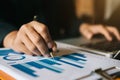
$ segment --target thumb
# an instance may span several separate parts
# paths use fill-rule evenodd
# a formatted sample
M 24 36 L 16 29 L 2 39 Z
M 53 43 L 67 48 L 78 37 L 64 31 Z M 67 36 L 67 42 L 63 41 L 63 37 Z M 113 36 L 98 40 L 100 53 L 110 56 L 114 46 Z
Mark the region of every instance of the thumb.
M 87 30 L 85 31 L 83 31 L 81 32 L 84 37 L 90 40 L 93 36 L 93 33 L 91 31 Z

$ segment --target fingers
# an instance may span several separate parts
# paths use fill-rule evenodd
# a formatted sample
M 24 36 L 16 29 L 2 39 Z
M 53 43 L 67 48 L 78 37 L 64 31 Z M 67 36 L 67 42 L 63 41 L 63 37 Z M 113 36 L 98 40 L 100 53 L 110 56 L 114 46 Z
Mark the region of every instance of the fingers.
M 110 33 L 112 33 L 119 41 L 120 39 L 120 35 L 118 30 L 114 27 L 109 26 L 97 25 L 83 24 L 80 26 L 80 31 L 82 35 L 86 37 L 87 39 L 91 39 L 93 35 L 97 34 L 101 34 L 105 36 L 105 37 L 108 41 L 112 41 L 112 37 Z
M 40 34 L 41 34 L 41 36 L 45 41 L 48 47 L 50 48 L 54 47 L 52 46 L 56 44 L 53 44 L 53 42 L 49 33 L 49 30 L 48 29 L 44 24 L 33 21 L 34 22 L 29 23 L 32 25 L 33 25 L 35 30 Z M 41 27 L 41 28 L 40 29 L 40 27 Z
M 32 21 L 32 22 L 25 24 L 22 26 L 21 27 L 18 32 L 17 30 L 15 35 L 15 32 L 14 34 L 10 33 L 13 35 L 9 35 L 9 38 L 8 36 L 6 41 L 7 43 L 9 39 L 11 40 L 10 43 L 11 43 L 10 46 L 8 43 L 7 46 L 9 46 L 11 49 L 11 45 L 12 43 L 13 44 L 12 47 L 12 49 L 16 50 L 14 51 L 23 52 L 29 54 L 41 55 L 41 54 L 46 57 L 49 57 L 50 56 L 49 51 L 48 49 L 51 48 L 54 50 L 52 51 L 56 51 L 56 45 L 54 41 L 52 40 L 48 30 L 46 26 L 43 24 L 36 21 Z M 13 37 L 10 37 L 11 36 Z
M 83 36 L 87 38 L 87 39 L 91 39 L 93 35 L 93 33 L 89 30 L 84 30 L 86 31 L 82 32 Z
M 114 36 L 115 34 L 115 36 L 120 42 L 120 35 L 118 30 L 114 27 L 108 27 L 110 26 L 106 27 L 108 31 L 112 33 Z
M 112 39 L 112 38 L 108 31 L 105 27 L 101 25 L 97 25 L 96 28 L 96 29 L 97 30 L 93 29 L 90 30 L 93 32 L 99 33 L 103 34 L 108 41 L 111 41 Z M 91 30 L 95 30 L 96 31 L 93 31 Z
M 90 28 L 88 24 L 82 24 L 79 29 L 79 30 L 83 36 L 87 38 L 87 39 L 91 39 L 94 34 L 91 32 L 89 28 Z
M 48 48 L 44 40 L 41 36 L 41 35 L 37 33 L 31 25 L 28 24 L 23 26 L 25 29 L 24 28 L 26 36 L 24 36 L 24 38 L 22 40 L 29 50 L 33 52 L 32 53 L 36 54 L 37 55 L 43 54 L 42 55 L 47 57 L 50 56 L 46 54 L 48 54 Z
M 112 35 L 109 33 L 111 33 L 118 39 L 116 40 L 120 40 L 120 35 L 118 30 L 117 29 L 117 28 L 110 26 L 107 26 L 103 27 L 99 27 L 99 31 L 101 31 L 99 33 L 103 34 L 106 38 L 108 41 L 112 41 Z
M 14 48 L 13 49 L 18 52 L 25 53 L 29 55 L 33 55 L 31 51 L 27 49 L 25 45 L 23 44 L 19 44 L 19 46 Z
M 37 32 L 37 33 L 41 35 L 41 36 L 45 42 L 48 48 L 53 48 L 54 50 L 52 51 L 56 51 L 57 49 L 55 42 L 53 41 L 51 37 L 48 29 L 44 24 L 36 22 L 37 21 L 33 21 L 29 24 L 32 25 Z
M 53 52 L 57 52 L 57 46 L 55 42 L 53 40 L 52 42 L 51 45 L 52 43 L 52 48 Z
M 22 33 L 24 33 L 22 39 L 21 39 L 24 44 L 28 49 L 30 51 L 34 54 L 39 55 L 43 54 L 41 55 L 48 57 L 50 56 L 49 53 L 48 49 L 51 48 L 52 48 L 54 52 L 56 50 L 56 46 L 55 42 L 51 39 L 51 37 L 47 28 L 44 24 L 36 22 L 37 21 L 33 21 L 29 23 L 22 26 L 19 31 Z
M 38 55 L 42 54 L 41 53 L 38 49 L 32 42 L 28 37 L 27 35 L 26 35 L 22 37 L 22 41 L 24 44 L 32 54 Z

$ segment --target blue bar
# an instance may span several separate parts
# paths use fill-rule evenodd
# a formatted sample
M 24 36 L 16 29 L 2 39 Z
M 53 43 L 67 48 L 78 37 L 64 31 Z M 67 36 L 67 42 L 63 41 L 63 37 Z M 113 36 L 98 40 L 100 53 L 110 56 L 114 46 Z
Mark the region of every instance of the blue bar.
M 74 55 L 79 56 L 85 58 L 87 57 L 83 54 L 77 53 L 73 53 L 70 55 Z
M 50 65 L 55 65 L 53 64 L 61 65 L 61 64 L 56 62 L 53 60 L 48 59 L 44 59 L 42 60 L 38 60 L 40 61 Z
M 67 60 L 72 61 L 79 64 L 85 64 L 86 61 L 76 61 L 76 60 L 65 57 L 61 57 Z
M 82 66 L 80 66 L 66 61 L 62 60 L 59 60 L 62 58 L 58 57 L 55 57 L 54 59 L 61 62 L 71 65 L 75 67 L 81 68 L 85 68 Z
M 25 63 L 28 64 L 39 69 L 41 69 L 45 68 L 52 71 L 59 73 L 60 73 L 64 70 L 53 66 L 40 61 L 34 61 L 36 62 L 31 61 L 33 62 L 29 62 Z
M 62 56 L 68 58 L 72 60 L 79 61 L 79 60 L 83 61 L 87 61 L 85 59 L 79 58 L 69 55 L 64 55 L 66 56 Z
M 5 56 L 9 54 L 9 53 L 13 53 L 15 52 L 11 49 L 7 49 L 9 50 L 0 50 L 0 56 Z
M 13 67 L 18 69 L 34 77 L 37 77 L 39 75 L 34 74 L 35 71 L 31 69 L 30 68 L 30 67 L 34 67 L 40 69 L 46 68 L 47 69 L 54 72 L 58 73 L 62 73 L 64 69 L 54 66 L 55 65 L 62 65 L 62 64 L 57 62 L 57 61 L 73 66 L 79 68 L 85 68 L 83 66 L 77 65 L 78 63 L 80 64 L 82 63 L 79 63 L 79 61 L 81 61 L 86 62 L 87 60 L 86 61 L 86 56 L 85 56 L 82 54 L 74 53 L 70 55 L 66 55 L 61 57 L 57 57 L 53 58 L 56 60 L 48 59 L 44 59 L 36 61 L 28 62 L 27 62 L 23 64 L 18 64 L 12 65 Z M 69 62 L 70 61 L 76 62 L 74 63 L 70 62 Z M 68 61 L 65 61 L 65 59 L 68 60 Z M 77 63 L 76 65 L 75 63 L 76 63 Z M 79 57 L 76 57 L 77 56 Z
M 30 62 L 24 63 L 30 65 L 31 68 L 33 66 L 39 69 L 45 68 L 44 67 L 32 61 Z
M 10 65 L 13 66 L 15 68 L 16 68 L 30 75 L 34 77 L 36 77 L 38 76 L 33 73 L 36 72 L 28 67 L 26 67 L 20 64 L 15 64 L 17 65 Z
M 40 61 L 37 61 L 35 62 L 44 66 L 44 68 L 46 68 L 53 71 L 58 73 L 62 73 L 62 72 L 64 69 L 59 68 L 45 63 Z
M 14 51 L 15 50 L 9 49 L 3 49 L 5 50 L 0 50 L 0 56 L 5 56 L 11 53 L 14 54 L 22 54 Z

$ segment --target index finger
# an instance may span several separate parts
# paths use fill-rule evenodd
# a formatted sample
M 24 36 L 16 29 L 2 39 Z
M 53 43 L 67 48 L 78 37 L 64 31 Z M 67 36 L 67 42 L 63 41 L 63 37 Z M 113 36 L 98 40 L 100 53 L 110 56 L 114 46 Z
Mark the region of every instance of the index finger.
M 113 33 L 115 37 L 119 40 L 120 40 L 120 36 L 119 32 L 117 28 L 110 26 L 112 27 L 108 27 L 106 28 L 110 31 L 109 32 Z
M 107 40 L 111 41 L 112 39 L 112 38 L 107 30 L 104 26 L 98 26 L 98 30 L 99 28 L 98 32 L 104 35 Z
M 49 31 L 46 25 L 43 24 L 36 21 L 33 21 L 33 24 L 32 24 L 34 28 L 42 37 L 45 41 L 48 47 L 48 48 L 52 48 L 56 46 L 50 35 Z

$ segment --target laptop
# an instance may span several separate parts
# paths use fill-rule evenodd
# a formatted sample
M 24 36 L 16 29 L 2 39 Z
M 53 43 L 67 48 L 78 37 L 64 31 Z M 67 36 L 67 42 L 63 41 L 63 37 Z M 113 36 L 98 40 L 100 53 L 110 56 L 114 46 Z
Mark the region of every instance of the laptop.
M 80 47 L 80 49 L 88 52 L 94 53 L 100 55 L 107 56 L 108 57 L 112 57 L 113 58 L 116 54 L 116 53 L 120 52 L 119 49 L 120 51 L 120 41 L 119 41 L 115 38 L 113 36 L 113 40 L 110 42 L 105 39 L 104 36 L 98 35 L 96 36 L 95 36 L 90 40 L 85 39 L 87 38 L 81 37 L 75 38 L 62 40 L 62 42 L 63 42 L 74 45 Z M 118 58 L 120 58 L 120 57 L 116 56 L 116 60 Z

